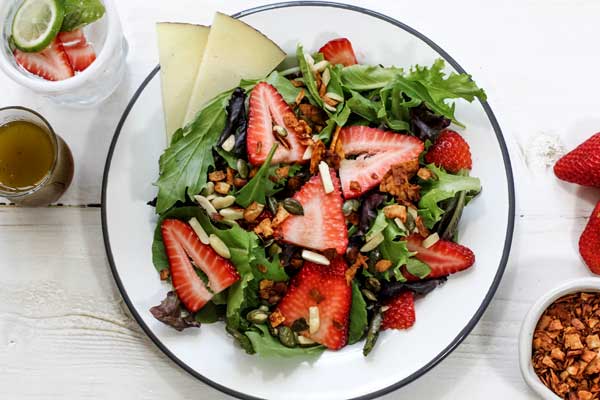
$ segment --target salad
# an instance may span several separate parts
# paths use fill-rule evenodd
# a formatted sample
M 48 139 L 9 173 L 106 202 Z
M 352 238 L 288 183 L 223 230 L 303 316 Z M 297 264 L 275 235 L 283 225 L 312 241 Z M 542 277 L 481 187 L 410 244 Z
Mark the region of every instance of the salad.
M 30 73 L 49 81 L 58 81 L 67 79 L 88 68 L 96 59 L 95 49 L 87 40 L 82 28 L 95 22 L 104 16 L 106 7 L 98 0 L 25 0 L 20 6 L 13 19 L 9 44 L 18 65 Z
M 481 191 L 480 180 L 469 175 L 473 165 L 469 145 L 455 129 L 465 127 L 456 119 L 454 99 L 485 100 L 485 94 L 467 74 L 445 73 L 443 59 L 428 67 L 417 65 L 408 69 L 359 64 L 349 39 L 341 38 L 329 42 L 312 54 L 299 45 L 296 54 L 297 66 L 272 72 L 261 80 L 242 80 L 237 88 L 218 95 L 198 113 L 195 120 L 176 132 L 160 160 L 157 198 L 150 203 L 159 215 L 152 248 L 154 264 L 163 281 L 169 281 L 173 288 L 163 302 L 149 310 L 159 320 L 179 330 L 224 320 L 226 332 L 249 354 L 289 356 L 313 354 L 362 342 L 364 356 L 370 354 L 382 330 L 407 330 L 416 323 L 415 302 L 447 280 L 449 275 L 468 269 L 476 262 L 473 252 L 459 243 L 459 223 L 465 206 Z

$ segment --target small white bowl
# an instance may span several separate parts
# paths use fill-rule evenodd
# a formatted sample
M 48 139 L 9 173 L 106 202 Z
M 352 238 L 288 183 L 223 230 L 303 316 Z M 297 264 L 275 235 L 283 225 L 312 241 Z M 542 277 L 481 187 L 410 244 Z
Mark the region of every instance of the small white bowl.
M 520 333 L 519 342 L 519 359 L 521 372 L 526 383 L 539 395 L 543 398 L 551 400 L 562 399 L 544 385 L 535 372 L 531 362 L 532 352 L 532 345 L 534 330 L 542 314 L 555 300 L 566 295 L 577 292 L 600 292 L 600 278 L 583 278 L 568 282 L 552 290 L 537 300 L 535 304 L 531 307 L 523 322 Z
M 16 12 L 22 3 L 22 0 L 1 0 L 0 5 L 0 68 L 7 76 L 20 85 L 48 98 L 60 104 L 75 106 L 91 106 L 99 103 L 109 97 L 116 89 L 121 81 L 126 69 L 126 58 L 128 51 L 128 45 L 123 35 L 121 23 L 113 0 L 101 0 L 106 8 L 106 14 L 99 20 L 92 24 L 85 27 L 84 31 L 88 41 L 94 46 L 97 56 L 96 60 L 85 70 L 68 79 L 56 82 L 45 80 L 27 72 L 17 64 L 8 43 L 11 32 L 12 21 Z

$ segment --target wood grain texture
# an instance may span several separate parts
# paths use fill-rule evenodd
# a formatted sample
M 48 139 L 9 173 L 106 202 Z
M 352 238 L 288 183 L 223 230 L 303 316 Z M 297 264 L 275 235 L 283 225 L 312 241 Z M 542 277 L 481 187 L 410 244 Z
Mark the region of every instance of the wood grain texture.
M 596 71 L 600 58 L 596 42 L 600 3 L 593 0 L 511 0 L 491 3 L 472 0 L 406 2 L 357 0 L 349 2 L 375 9 L 398 19 L 428 35 L 457 60 L 485 88 L 509 144 L 517 188 L 517 216 L 513 249 L 505 278 L 484 317 L 464 343 L 435 369 L 409 386 L 384 398 L 389 399 L 535 399 L 520 377 L 517 358 L 517 338 L 521 322 L 530 305 L 542 294 L 568 279 L 590 275 L 577 254 L 577 239 L 600 192 L 556 182 L 548 166 L 553 155 L 531 152 L 532 144 L 541 136 L 554 135 L 569 149 L 600 129 L 597 98 L 600 86 Z M 99 209 L 87 208 L 58 208 L 27 210 L 0 206 L 0 270 L 2 278 L 0 294 L 0 399 L 215 399 L 228 398 L 189 376 L 159 352 L 129 317 L 109 271 L 102 242 Z M 0 74 L 1 106 L 21 104 L 42 112 L 71 146 L 76 160 L 76 173 L 73 185 L 61 201 L 66 204 L 79 205 L 99 202 L 102 171 L 109 143 L 119 118 L 135 89 L 157 62 L 153 23 L 160 20 L 209 23 L 214 10 L 233 13 L 268 1 L 218 1 L 176 0 L 170 2 L 132 0 L 117 2 L 130 50 L 127 79 L 110 100 L 95 110 L 67 110 L 29 93 Z

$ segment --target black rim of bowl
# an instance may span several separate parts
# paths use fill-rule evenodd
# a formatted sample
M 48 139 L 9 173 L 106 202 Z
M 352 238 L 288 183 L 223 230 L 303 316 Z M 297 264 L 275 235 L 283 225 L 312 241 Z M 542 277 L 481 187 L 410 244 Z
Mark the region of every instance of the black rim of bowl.
M 503 252 L 497 271 L 491 286 L 482 303 L 469 322 L 449 345 L 428 363 L 414 373 L 392 385 L 368 394 L 353 398 L 353 400 L 364 400 L 376 398 L 396 390 L 414 381 L 429 371 L 449 355 L 468 335 L 479 321 L 492 299 L 498 287 L 506 268 L 511 246 L 514 227 L 515 205 L 515 193 L 512 169 L 508 150 L 499 125 L 492 110 L 486 101 L 480 102 L 494 130 L 502 153 L 508 185 L 509 205 L 508 221 Z M 122 283 L 113 259 L 107 227 L 106 204 L 106 192 L 111 161 L 122 128 L 132 108 L 143 91 L 159 70 L 158 65 L 151 72 L 136 91 L 126 108 L 118 124 L 109 149 L 104 171 L 102 189 L 102 205 L 101 212 L 104 243 L 111 270 L 120 292 L 131 313 L 137 322 L 152 341 L 156 344 L 159 349 L 178 365 L 197 379 L 214 388 L 229 395 L 242 399 L 260 399 L 253 396 L 236 391 L 210 380 L 193 369 L 171 352 L 154 334 L 145 323 L 134 307 Z M 424 42 L 434 50 L 461 74 L 466 72 L 449 54 L 428 38 L 414 29 L 390 17 L 374 11 L 352 5 L 319 1 L 295 1 L 270 4 L 249 9 L 232 15 L 236 19 L 257 13 L 282 8 L 311 6 L 341 8 L 374 17 L 389 23 L 411 34 Z

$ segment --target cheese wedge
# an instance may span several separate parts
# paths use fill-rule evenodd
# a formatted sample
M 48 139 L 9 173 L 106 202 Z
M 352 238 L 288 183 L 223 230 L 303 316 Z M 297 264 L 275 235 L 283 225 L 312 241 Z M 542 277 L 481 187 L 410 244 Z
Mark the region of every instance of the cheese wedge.
M 161 79 L 163 106 L 167 138 L 169 144 L 171 137 L 176 130 L 182 127 L 188 104 L 192 93 L 193 85 L 200 64 L 202 60 L 210 29 L 209 27 L 182 23 L 158 23 L 156 27 L 157 31 L 159 52 L 159 60 L 161 67 Z
M 282 62 L 286 55 L 277 45 L 261 33 L 243 22 L 221 13 L 216 13 L 210 32 L 204 56 L 198 70 L 192 95 L 189 102 L 184 122 L 186 124 L 193 120 L 197 113 L 215 96 L 238 85 L 241 79 L 256 79 L 264 77 Z

